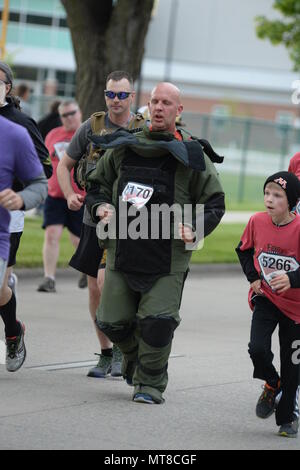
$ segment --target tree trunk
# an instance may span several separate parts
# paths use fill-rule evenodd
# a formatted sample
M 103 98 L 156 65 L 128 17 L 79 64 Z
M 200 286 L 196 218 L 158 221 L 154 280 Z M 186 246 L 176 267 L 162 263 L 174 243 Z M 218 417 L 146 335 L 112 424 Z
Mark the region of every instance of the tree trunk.
M 67 20 L 71 33 L 77 68 L 77 89 L 76 96 L 85 120 L 94 112 L 105 109 L 104 93 L 106 76 L 114 70 L 124 70 L 132 74 L 134 81 L 139 77 L 144 50 L 144 43 L 153 8 L 154 0 L 83 0 L 61 0 L 67 14 Z

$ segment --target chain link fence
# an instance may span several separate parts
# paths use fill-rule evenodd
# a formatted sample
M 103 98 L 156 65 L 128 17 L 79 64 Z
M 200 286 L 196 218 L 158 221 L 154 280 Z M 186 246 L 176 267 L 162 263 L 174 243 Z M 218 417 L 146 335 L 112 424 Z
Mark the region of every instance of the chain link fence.
M 183 113 L 183 120 L 187 130 L 196 136 L 207 139 L 218 153 L 225 156 L 224 163 L 216 166 L 221 178 L 230 205 L 238 205 L 250 206 L 262 203 L 262 186 L 267 176 L 279 170 L 287 170 L 290 158 L 300 149 L 300 129 L 288 124 L 280 124 L 275 122 L 258 119 L 207 114 L 189 113 Z M 50 104 L 56 99 L 66 99 L 66 97 L 35 96 L 30 99 L 34 118 L 39 119 L 49 111 Z
M 187 129 L 196 136 L 209 140 L 215 150 L 220 154 L 225 156 L 224 164 L 216 166 L 221 177 L 227 197 L 231 203 L 244 204 L 254 204 L 262 202 L 262 187 L 266 177 L 279 170 L 287 170 L 290 158 L 300 149 L 300 130 L 288 124 L 282 124 L 256 119 L 209 115 L 202 115 L 191 113 L 184 113 L 183 118 Z

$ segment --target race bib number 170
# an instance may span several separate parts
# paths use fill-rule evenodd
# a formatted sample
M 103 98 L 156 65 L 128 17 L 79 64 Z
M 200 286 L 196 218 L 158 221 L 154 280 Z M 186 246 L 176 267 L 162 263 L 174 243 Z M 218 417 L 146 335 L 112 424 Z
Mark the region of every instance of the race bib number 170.
M 299 267 L 299 265 L 295 258 L 291 257 L 273 254 L 263 252 L 258 256 L 258 261 L 265 281 L 269 284 L 272 279 L 278 275 L 282 274 L 286 274 L 287 272 L 291 272 L 296 271 Z
M 138 209 L 139 209 L 145 206 L 152 196 L 154 191 L 153 187 L 149 186 L 145 186 L 145 185 L 132 182 L 128 182 L 122 193 L 122 199 L 124 202 L 128 202 Z

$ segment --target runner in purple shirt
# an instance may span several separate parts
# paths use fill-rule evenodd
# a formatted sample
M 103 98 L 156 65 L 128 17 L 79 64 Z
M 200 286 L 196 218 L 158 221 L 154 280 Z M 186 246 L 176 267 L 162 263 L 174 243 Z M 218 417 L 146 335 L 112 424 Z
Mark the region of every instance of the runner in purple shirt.
M 0 315 L 4 321 L 7 350 L 6 359 L 7 370 L 13 372 L 19 369 L 24 362 L 26 355 L 24 340 L 24 326 L 16 318 L 16 302 L 14 294 L 7 284 L 8 275 L 6 267 L 9 251 L 9 241 L 10 237 L 9 230 L 10 215 L 9 210 L 27 210 L 34 207 L 44 200 L 47 194 L 47 180 L 31 139 L 26 129 L 0 116 Z M 22 182 L 24 189 L 19 192 L 12 191 L 11 187 L 15 176 Z

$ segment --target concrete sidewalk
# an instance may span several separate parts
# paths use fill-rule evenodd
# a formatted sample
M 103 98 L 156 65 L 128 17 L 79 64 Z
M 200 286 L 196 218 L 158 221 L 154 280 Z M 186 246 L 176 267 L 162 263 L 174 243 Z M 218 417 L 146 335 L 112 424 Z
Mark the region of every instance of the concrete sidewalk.
M 245 211 L 244 212 L 238 211 L 228 211 L 227 213 L 226 211 L 221 221 L 221 223 L 229 224 L 238 223 L 242 223 L 246 225 L 250 218 L 254 213 L 255 212 Z
M 176 332 L 169 367 L 169 383 L 165 396 L 165 405 L 142 405 L 131 402 L 132 389 L 120 379 L 92 379 L 85 376 L 94 359 L 93 352 L 100 352 L 87 309 L 87 291 L 77 289 L 77 275 L 68 271 L 60 273 L 57 284 L 57 294 L 36 293 L 38 278 L 21 273 L 18 294 L 19 316 L 27 325 L 26 341 L 28 357 L 24 367 L 15 374 L 7 373 L 4 366 L 0 366 L 0 449 L 63 449 L 150 450 L 253 449 L 299 449 L 299 439 L 289 440 L 278 437 L 273 417 L 266 421 L 255 418 L 255 404 L 261 391 L 260 382 L 252 380 L 252 367 L 247 351 L 251 317 L 247 303 L 247 283 L 239 272 L 221 270 L 208 271 L 193 270 L 186 283 L 181 313 L 182 323 Z

